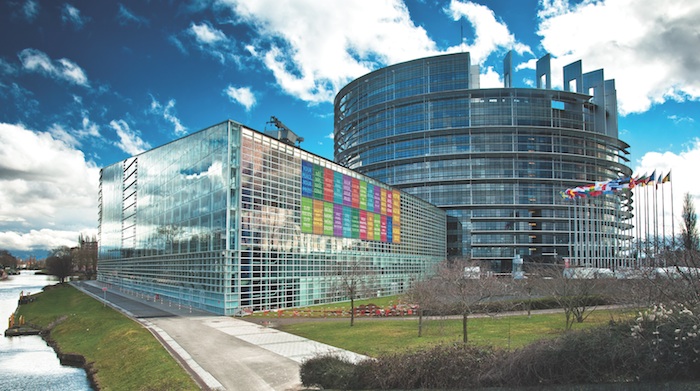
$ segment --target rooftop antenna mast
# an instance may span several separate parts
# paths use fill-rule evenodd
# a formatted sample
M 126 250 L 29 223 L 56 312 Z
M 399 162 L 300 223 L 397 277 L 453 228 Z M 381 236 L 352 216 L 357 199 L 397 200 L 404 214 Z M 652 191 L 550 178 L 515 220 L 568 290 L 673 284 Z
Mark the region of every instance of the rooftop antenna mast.
M 300 143 L 304 141 L 304 138 L 297 135 L 277 118 L 275 116 L 271 116 L 267 124 L 271 124 L 275 126 L 277 130 L 269 131 L 265 133 L 271 133 L 274 137 L 283 142 L 289 145 L 295 146 L 299 146 Z

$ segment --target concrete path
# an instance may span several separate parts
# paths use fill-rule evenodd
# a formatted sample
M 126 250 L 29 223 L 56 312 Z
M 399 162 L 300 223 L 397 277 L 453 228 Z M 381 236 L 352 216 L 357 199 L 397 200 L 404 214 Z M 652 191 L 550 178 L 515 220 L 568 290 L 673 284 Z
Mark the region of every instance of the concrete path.
M 104 292 L 105 285 L 96 281 L 74 282 L 73 285 L 100 300 L 106 299 L 108 304 L 140 322 L 154 334 L 180 363 L 188 370 L 203 389 L 216 390 L 268 390 L 285 391 L 302 389 L 299 377 L 300 362 L 319 354 L 327 353 L 343 356 L 352 361 L 358 361 L 366 357 L 360 355 L 273 329 L 230 317 L 213 315 L 209 313 L 167 302 L 155 302 L 150 298 L 133 296 L 110 287 Z

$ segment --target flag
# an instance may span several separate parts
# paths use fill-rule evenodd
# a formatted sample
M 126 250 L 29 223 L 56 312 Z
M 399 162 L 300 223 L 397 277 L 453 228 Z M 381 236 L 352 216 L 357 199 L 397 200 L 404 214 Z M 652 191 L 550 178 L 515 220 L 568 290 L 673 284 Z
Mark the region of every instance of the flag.
M 671 171 L 669 171 L 663 178 L 661 181 L 662 184 L 671 181 Z
M 635 185 L 644 186 L 648 181 L 648 177 L 645 172 L 645 174 L 638 177 L 634 179 Z
M 649 182 L 655 182 L 656 178 L 656 171 L 654 170 L 650 177 L 649 177 L 644 185 L 649 184 Z

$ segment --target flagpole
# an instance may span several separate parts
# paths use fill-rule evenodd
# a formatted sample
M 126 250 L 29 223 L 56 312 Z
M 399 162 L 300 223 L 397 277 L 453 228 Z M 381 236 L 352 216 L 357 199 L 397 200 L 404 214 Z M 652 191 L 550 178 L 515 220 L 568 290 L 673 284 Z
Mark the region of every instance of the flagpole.
M 662 212 L 661 211 L 662 219 L 662 242 L 664 251 L 667 247 L 666 243 L 665 224 L 665 200 L 664 183 L 662 178 L 661 186 Z M 661 177 L 664 178 L 665 180 L 665 177 Z
M 674 216 L 673 195 L 673 183 L 671 179 L 671 171 L 669 171 L 668 176 L 669 180 L 667 181 L 670 183 L 671 199 L 671 210 L 672 214 L 671 218 L 672 230 L 672 247 L 675 251 L 675 220 Z
M 654 250 L 655 260 L 659 252 L 658 243 L 658 204 L 657 199 L 658 181 L 654 181 L 653 197 L 654 225 L 653 224 L 654 231 Z
M 649 198 L 649 194 L 648 181 L 645 185 L 645 232 L 646 254 L 648 258 L 651 254 L 651 241 L 649 237 L 650 235 L 650 211 Z
M 635 227 L 635 232 L 637 252 L 637 257 L 636 255 L 637 262 L 637 266 L 640 267 L 641 265 L 641 216 L 640 214 L 642 209 L 640 195 L 638 186 L 635 185 L 635 187 L 633 190 L 634 206 L 635 218 L 636 222 Z

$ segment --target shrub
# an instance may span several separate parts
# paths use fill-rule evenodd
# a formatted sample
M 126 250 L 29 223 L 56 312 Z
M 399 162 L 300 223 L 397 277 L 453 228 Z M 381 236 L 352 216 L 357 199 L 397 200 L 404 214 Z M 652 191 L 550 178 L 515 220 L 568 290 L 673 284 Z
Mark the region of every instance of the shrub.
M 364 361 L 357 366 L 358 382 L 352 386 L 363 389 L 388 389 L 457 388 L 461 389 L 489 385 L 481 378 L 486 369 L 495 364 L 500 356 L 500 351 L 487 347 L 480 347 L 461 344 L 440 345 L 422 351 L 397 353 L 380 357 L 376 360 Z
M 316 386 L 327 389 L 350 389 L 349 384 L 354 381 L 355 375 L 355 365 L 345 358 L 330 354 L 326 354 L 311 358 L 302 363 L 300 370 L 300 376 L 302 384 L 307 387 L 311 387 Z
M 671 307 L 657 305 L 641 313 L 635 321 L 611 321 L 607 326 L 567 333 L 558 338 L 541 340 L 511 353 L 488 347 L 460 344 L 441 345 L 425 350 L 392 354 L 354 364 L 335 356 L 322 356 L 309 360 L 302 365 L 301 376 L 303 385 L 337 389 L 461 389 L 478 387 L 513 386 L 517 387 L 562 384 L 586 384 L 649 381 L 700 380 L 700 316 L 695 315 L 700 308 L 691 310 L 680 305 Z
M 696 313 L 699 309 L 691 310 L 680 304 L 666 306 L 660 304 L 640 313 L 638 317 L 630 326 L 631 336 L 635 341 L 640 355 L 638 362 L 640 379 L 700 379 L 700 340 L 699 336 L 700 318 Z
M 502 365 L 492 370 L 490 377 L 498 380 L 501 385 L 516 386 L 532 386 L 544 384 L 581 384 L 635 380 L 630 363 L 633 355 L 632 342 L 627 334 L 628 324 L 611 322 L 609 326 L 574 332 L 570 332 L 559 338 L 551 340 L 542 340 L 515 351 L 503 360 Z

